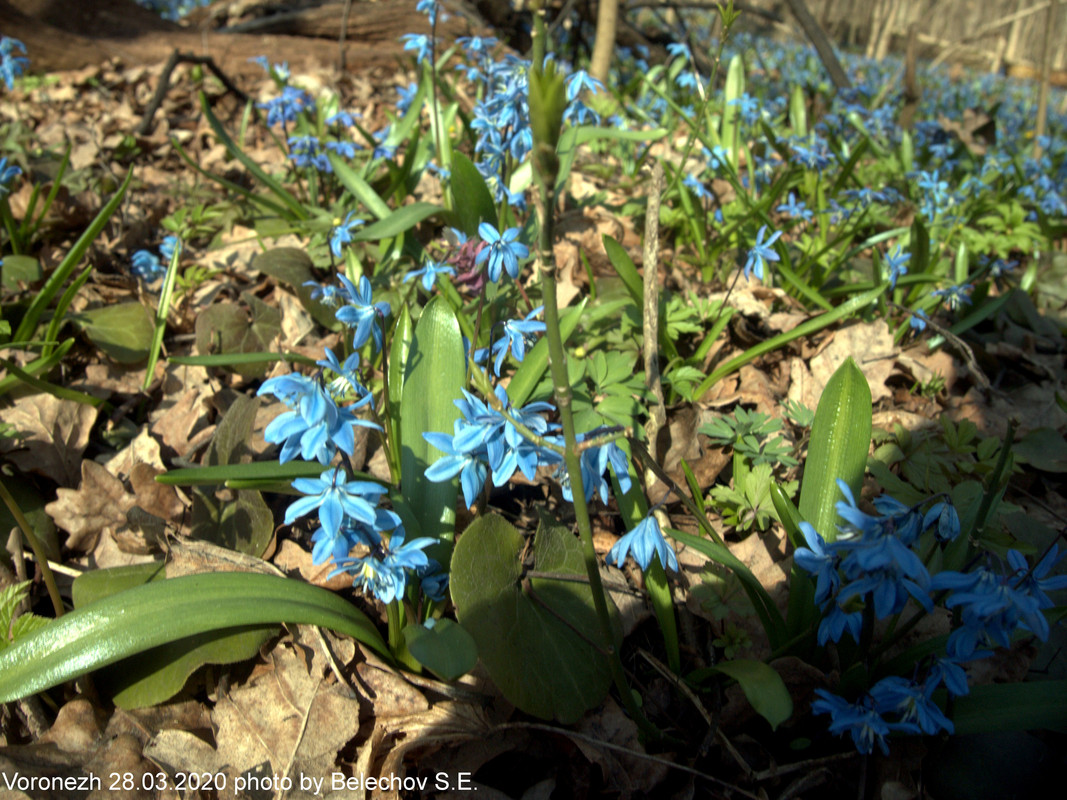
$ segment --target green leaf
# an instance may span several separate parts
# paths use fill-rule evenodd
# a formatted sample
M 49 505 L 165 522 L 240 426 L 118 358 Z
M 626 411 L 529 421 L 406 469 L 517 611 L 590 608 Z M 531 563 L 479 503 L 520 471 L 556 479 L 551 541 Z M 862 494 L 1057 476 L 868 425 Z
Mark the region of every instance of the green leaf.
M 37 259 L 24 255 L 8 255 L 2 258 L 2 287 L 7 290 L 17 291 L 21 282 L 28 285 L 40 280 L 43 274 L 40 263 Z
M 149 311 L 137 301 L 102 307 L 71 315 L 72 321 L 85 333 L 87 337 L 109 357 L 115 361 L 124 364 L 138 363 L 147 358 L 152 341 L 154 325 Z
M 722 110 L 720 139 L 728 154 L 730 164 L 735 171 L 738 165 L 739 155 L 744 144 L 740 137 L 740 117 L 741 109 L 737 102 L 743 95 L 745 90 L 745 83 L 744 64 L 740 54 L 733 56 L 728 66 Z
M 437 296 L 430 301 L 419 320 L 405 361 L 400 425 L 401 441 L 401 485 L 404 497 L 410 505 L 422 534 L 445 542 L 453 539 L 458 479 L 436 484 L 427 480 L 424 473 L 442 454 L 425 441 L 422 432 L 453 432 L 453 421 L 460 415 L 453 401 L 460 398 L 466 376 L 462 339 L 456 315 L 443 297 Z M 434 555 L 442 564 L 449 557 L 446 551 Z
M 785 684 L 778 672 L 768 665 L 760 661 L 740 659 L 719 663 L 713 669 L 737 681 L 752 706 L 775 730 L 782 723 L 789 719 L 793 711 L 793 703 Z
M 29 635 L 34 631 L 48 624 L 48 619 L 28 612 L 22 614 L 16 619 L 14 615 L 19 605 L 27 598 L 31 581 L 25 581 L 12 584 L 0 590 L 0 651 L 10 646 L 12 642 Z
M 548 367 L 548 340 L 543 335 L 527 353 L 523 361 L 517 369 L 507 387 L 509 398 L 514 406 L 520 407 L 526 404 Z M 583 298 L 580 305 L 564 310 L 560 316 L 560 330 L 561 340 L 565 345 L 577 327 L 589 298 Z
M 843 496 L 836 483 L 837 478 L 846 482 L 857 497 L 861 487 L 871 440 L 872 404 L 870 389 L 864 376 L 850 356 L 835 372 L 826 385 L 816 410 L 802 481 L 799 508 L 801 519 L 810 523 L 827 542 L 835 541 L 837 514 L 835 504 Z
M 470 237 L 477 237 L 480 222 L 496 222 L 496 211 L 492 196 L 485 182 L 484 178 L 467 156 L 458 152 L 454 152 L 450 180 L 450 190 L 452 194 L 455 220 L 455 227 Z
M 1056 430 L 1049 428 L 1039 428 L 1031 431 L 1013 445 L 1013 453 L 1021 463 L 1029 464 L 1039 470 L 1047 472 L 1060 473 L 1067 472 L 1067 440 Z
M 444 212 L 443 208 L 435 204 L 424 202 L 416 202 L 393 211 L 377 222 L 361 229 L 351 237 L 354 242 L 375 241 L 391 238 L 409 231 L 422 221 L 435 214 Z
M 969 695 L 956 698 L 952 718 L 957 735 L 986 732 L 1048 728 L 1063 732 L 1067 726 L 1067 680 L 1044 680 L 1024 683 L 983 685 L 971 687 Z
M 233 157 L 237 159 L 259 183 L 265 187 L 281 201 L 293 218 L 300 220 L 305 220 L 309 218 L 309 214 L 302 204 L 277 181 L 270 176 L 234 142 L 212 111 L 206 93 L 200 92 L 200 99 L 202 113 L 215 133 L 220 143 L 224 145 Z
M 331 330 L 339 330 L 342 324 L 335 318 L 335 310 L 310 297 L 315 288 L 304 284 L 310 281 L 316 281 L 312 269 L 313 264 L 305 249 L 284 247 L 273 249 L 255 256 L 251 266 L 287 285 L 300 299 L 303 306 L 318 323 Z
M 250 352 L 248 353 L 236 353 L 195 356 L 172 356 L 167 359 L 170 363 L 182 365 L 205 366 L 217 367 L 224 366 L 262 364 L 273 364 L 280 361 L 311 366 L 317 365 L 317 360 L 295 352 Z
M 343 186 L 378 219 L 385 219 L 393 212 L 389 207 L 367 182 L 362 179 L 343 158 L 331 153 L 328 157 L 334 169 L 334 173 Z
M 391 468 L 395 470 L 401 459 L 401 414 L 404 383 L 404 373 L 414 336 L 414 326 L 407 303 L 403 304 L 397 318 L 390 342 L 390 349 L 386 380 L 388 406 L 387 411 L 387 439 L 391 454 Z
M 326 468 L 317 462 L 291 461 L 284 463 L 266 461 L 237 464 L 227 464 L 171 470 L 156 476 L 156 481 L 161 484 L 186 486 L 209 485 L 228 485 L 230 481 L 247 481 L 260 480 L 271 483 L 288 482 L 303 477 L 319 477 Z M 374 480 L 371 476 L 360 476 L 361 480 L 367 479 Z
M 679 542 L 701 553 L 716 562 L 731 569 L 738 579 L 749 598 L 769 639 L 773 651 L 786 642 L 786 625 L 773 600 L 748 567 L 724 546 L 698 536 L 671 529 L 665 529 L 664 533 Z
M 472 670 L 477 662 L 478 656 L 475 641 L 463 627 L 446 618 L 436 620 L 433 628 L 427 628 L 422 625 L 412 624 L 405 627 L 403 631 L 408 650 L 420 664 L 429 669 L 441 679 L 447 681 L 454 680 Z
M 0 654 L 0 702 L 9 702 L 49 688 L 148 649 L 206 632 L 242 626 L 285 623 L 318 625 L 356 638 L 390 660 L 389 651 L 376 628 L 357 608 L 328 591 L 299 581 L 264 574 L 231 572 L 193 575 L 154 582 L 113 595 L 63 616 Z
M 132 166 L 117 192 L 100 211 L 86 230 L 79 238 L 34 298 L 22 319 L 13 337 L 14 341 L 24 341 L 32 338 L 41 316 L 84 255 L 121 203 L 133 176 Z M 47 357 L 50 353 L 50 348 L 45 348 L 41 355 Z
M 235 663 L 254 657 L 260 649 L 278 630 L 277 624 L 206 632 L 154 648 L 128 658 L 97 676 L 96 687 L 122 708 L 137 708 L 159 704 L 171 698 L 181 690 L 189 676 L 202 665 Z M 166 578 L 164 562 L 151 563 L 94 570 L 83 573 L 75 579 L 72 591 L 75 608 L 81 608 L 106 597 L 154 581 L 162 581 Z
M 621 244 L 605 233 L 602 237 L 603 244 L 611 264 L 618 274 L 632 299 L 640 310 L 643 306 L 643 280 L 634 263 Z
M 227 354 L 234 353 L 267 352 L 282 329 L 280 312 L 249 292 L 243 292 L 241 298 L 247 306 L 247 310 L 232 303 L 215 304 L 207 307 L 197 316 L 195 328 L 197 349 L 201 355 L 216 353 Z M 247 364 L 233 363 L 235 371 L 247 377 L 259 377 L 266 373 L 266 362 Z
M 528 713 L 567 724 L 577 721 L 583 713 L 601 703 L 611 682 L 610 664 L 600 650 L 604 645 L 588 585 L 536 577 L 524 582 L 521 555 L 526 541 L 512 525 L 496 514 L 477 518 L 465 531 L 455 548 L 451 564 L 451 591 L 460 623 L 476 641 L 479 656 L 497 687 L 511 703 Z M 580 544 L 567 529 L 541 524 L 534 542 L 535 570 L 585 576 Z M 530 587 L 541 602 L 531 599 Z

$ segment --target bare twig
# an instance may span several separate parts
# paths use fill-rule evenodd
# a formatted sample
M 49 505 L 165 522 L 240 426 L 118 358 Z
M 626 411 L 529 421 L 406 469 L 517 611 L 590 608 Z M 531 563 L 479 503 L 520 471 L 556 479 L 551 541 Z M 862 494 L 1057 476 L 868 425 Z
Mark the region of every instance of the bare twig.
M 220 81 L 228 92 L 233 93 L 242 103 L 247 102 L 249 96 L 231 81 L 210 56 L 199 56 L 174 50 L 164 66 L 156 90 L 145 111 L 144 117 L 134 132 L 139 136 L 146 136 L 151 131 L 153 118 L 159 109 L 169 89 L 171 75 L 179 63 L 188 63 L 206 66 Z

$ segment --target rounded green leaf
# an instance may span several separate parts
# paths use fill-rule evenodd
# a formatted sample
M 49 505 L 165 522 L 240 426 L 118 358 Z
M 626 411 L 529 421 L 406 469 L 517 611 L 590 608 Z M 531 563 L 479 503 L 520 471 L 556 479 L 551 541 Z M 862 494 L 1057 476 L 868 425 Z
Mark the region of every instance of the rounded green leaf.
M 713 669 L 737 681 L 753 708 L 775 729 L 792 715 L 793 709 L 792 700 L 780 675 L 770 666 L 760 661 L 740 659 L 719 663 Z
M 420 664 L 429 669 L 443 680 L 451 681 L 467 673 L 475 666 L 478 657 L 475 641 L 465 629 L 450 619 L 443 618 L 436 621 L 433 628 L 413 624 L 405 627 L 403 631 L 408 650 Z
M 478 654 L 496 685 L 510 702 L 530 714 L 567 723 L 576 722 L 585 711 L 601 703 L 609 688 L 611 674 L 589 588 L 584 583 L 535 578 L 524 581 L 520 556 L 525 544 L 522 534 L 501 517 L 494 515 L 479 518 L 466 529 L 455 548 L 451 564 L 451 591 L 459 620 L 477 644 Z M 534 546 L 535 569 L 584 576 L 580 544 L 565 528 L 541 525 Z
M 90 340 L 114 361 L 125 364 L 137 363 L 147 358 L 153 335 L 154 323 L 148 310 L 137 301 L 109 306 L 105 306 L 73 315 L 71 319 L 79 326 Z

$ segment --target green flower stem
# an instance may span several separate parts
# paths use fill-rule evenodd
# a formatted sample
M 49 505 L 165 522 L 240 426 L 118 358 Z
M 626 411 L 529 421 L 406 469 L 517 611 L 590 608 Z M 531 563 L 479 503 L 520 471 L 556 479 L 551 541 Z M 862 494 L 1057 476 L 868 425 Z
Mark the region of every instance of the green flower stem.
M 31 548 L 41 570 L 42 576 L 55 611 L 56 618 L 62 617 L 64 612 L 62 600 L 53 574 L 49 566 L 47 555 L 33 529 L 17 502 L 6 486 L 1 476 L 0 479 L 0 497 L 13 515 L 25 539 Z

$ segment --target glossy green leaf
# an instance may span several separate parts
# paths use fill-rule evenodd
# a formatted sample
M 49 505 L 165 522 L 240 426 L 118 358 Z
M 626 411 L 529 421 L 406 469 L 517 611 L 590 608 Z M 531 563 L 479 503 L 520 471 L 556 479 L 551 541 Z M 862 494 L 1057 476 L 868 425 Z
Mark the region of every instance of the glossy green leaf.
M 30 284 L 40 280 L 43 274 L 39 261 L 35 258 L 24 255 L 6 255 L 2 260 L 2 285 L 5 290 L 18 291 L 19 283 Z
M 801 519 L 810 523 L 828 543 L 836 540 L 838 515 L 834 504 L 844 496 L 835 482 L 840 479 L 850 486 L 854 495 L 858 497 L 866 467 L 872 427 L 872 403 L 870 389 L 862 372 L 850 356 L 833 374 L 825 387 L 816 410 L 802 481 L 799 508 Z
M 135 708 L 155 705 L 171 698 L 183 688 L 189 676 L 202 665 L 235 663 L 254 657 L 265 642 L 278 631 L 278 625 L 258 625 L 202 633 L 153 648 L 127 658 L 97 675 L 95 687 L 123 708 Z M 155 581 L 163 581 L 166 575 L 164 562 L 156 562 L 88 571 L 77 577 L 71 590 L 75 608 L 82 608 L 116 593 Z
M 455 314 L 444 298 L 439 295 L 429 302 L 418 321 L 404 365 L 403 393 L 401 401 L 401 484 L 403 495 L 418 522 L 421 535 L 451 542 L 454 531 L 458 479 L 437 483 L 427 480 L 424 473 L 442 454 L 425 441 L 422 432 L 452 433 L 454 420 L 460 415 L 454 401 L 461 398 L 466 375 L 461 333 Z M 441 556 L 447 560 L 447 552 L 440 552 Z
M 454 152 L 450 180 L 450 188 L 453 198 L 453 206 L 456 222 L 455 227 L 471 238 L 478 236 L 478 227 L 481 222 L 496 223 L 496 210 L 492 196 L 482 175 L 467 156 L 458 152 Z
M 71 315 L 71 319 L 97 347 L 113 360 L 122 364 L 132 364 L 144 361 L 148 356 L 154 333 L 154 324 L 149 312 L 140 302 L 131 302 L 106 306 Z
M 390 660 L 389 652 L 377 629 L 358 609 L 330 592 L 302 582 L 265 574 L 232 572 L 192 575 L 154 582 L 119 593 L 69 613 L 0 654 L 0 702 L 10 702 L 57 685 L 142 651 L 204 632 L 242 626 L 287 623 L 316 625 L 352 636 Z
M 721 123 L 720 140 L 727 151 L 730 165 L 736 170 L 739 162 L 739 156 L 744 144 L 740 136 L 741 122 L 740 118 L 741 110 L 738 102 L 744 94 L 745 86 L 744 64 L 741 55 L 737 54 L 733 56 L 728 66 L 725 87 Z
M 1036 680 L 1031 682 L 974 686 L 968 695 L 954 699 L 952 718 L 957 735 L 984 732 L 1049 728 L 1063 732 L 1067 731 L 1067 680 Z
M 737 681 L 753 708 L 775 729 L 792 716 L 793 704 L 787 688 L 778 672 L 768 665 L 760 661 L 740 659 L 718 663 L 713 669 Z
M 448 618 L 437 619 L 432 629 L 413 624 L 406 626 L 403 632 L 408 650 L 420 664 L 430 670 L 443 680 L 451 681 L 467 673 L 476 665 L 478 657 L 475 641 L 464 628 Z
M 474 637 L 480 658 L 493 681 L 508 700 L 527 713 L 566 724 L 576 722 L 585 711 L 598 705 L 606 694 L 612 677 L 607 657 L 595 647 L 604 645 L 588 584 L 539 578 L 523 579 L 521 555 L 526 542 L 518 530 L 500 516 L 490 515 L 477 518 L 465 531 L 456 546 L 451 563 L 451 591 L 461 625 Z M 579 542 L 565 527 L 541 525 L 534 541 L 534 570 L 586 576 Z

